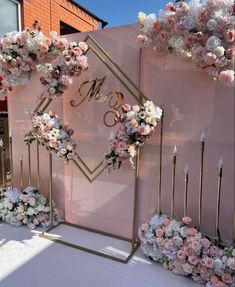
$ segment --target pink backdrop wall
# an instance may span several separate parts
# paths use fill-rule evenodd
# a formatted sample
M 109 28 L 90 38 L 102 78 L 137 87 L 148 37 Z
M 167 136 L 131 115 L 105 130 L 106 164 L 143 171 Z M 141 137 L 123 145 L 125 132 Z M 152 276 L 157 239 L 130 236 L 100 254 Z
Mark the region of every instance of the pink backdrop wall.
M 218 169 L 218 160 L 221 155 L 225 164 L 223 182 L 223 196 L 221 204 L 221 222 L 227 222 L 221 226 L 222 236 L 231 239 L 232 235 L 233 212 L 234 206 L 234 96 L 232 88 L 224 87 L 214 83 L 202 72 L 193 67 L 190 63 L 186 63 L 170 55 L 158 58 L 152 51 L 144 50 L 140 53 L 135 39 L 139 28 L 135 25 L 96 31 L 90 33 L 112 57 L 116 62 L 141 89 L 144 93 L 158 105 L 164 105 L 165 109 L 163 161 L 162 204 L 164 212 L 169 213 L 170 209 L 171 178 L 172 168 L 172 153 L 174 145 L 178 146 L 177 174 L 176 187 L 176 215 L 181 218 L 183 210 L 184 167 L 187 162 L 190 169 L 189 198 L 189 214 L 197 224 L 199 177 L 200 149 L 200 135 L 203 130 L 207 133 L 205 156 L 205 173 L 203 201 L 203 224 L 202 231 L 213 235 L 216 200 Z M 131 225 L 132 203 L 134 187 L 134 172 L 126 162 L 122 170 L 114 171 L 109 174 L 105 171 L 94 183 L 90 184 L 72 163 L 64 167 L 62 162 L 54 160 L 53 183 L 55 200 L 63 216 L 69 221 L 81 224 L 126 236 L 131 236 Z M 75 130 L 75 139 L 79 142 L 78 153 L 91 169 L 102 159 L 104 153 L 108 151 L 108 137 L 111 130 L 102 124 L 102 114 L 108 110 L 107 103 L 99 103 L 93 100 L 89 102 L 85 101 L 81 106 L 73 109 L 70 105 L 70 99 L 78 100 L 78 88 L 83 81 L 107 75 L 108 79 L 103 88 L 103 93 L 116 89 L 123 92 L 127 103 L 135 103 L 129 92 L 115 79 L 108 69 L 89 52 L 90 69 L 79 78 L 66 93 L 62 99 L 55 100 L 50 108 L 55 108 L 60 117 Z M 141 155 L 138 208 L 138 225 L 148 219 L 154 212 L 156 208 L 159 174 L 159 126 L 155 134 L 142 150 Z M 18 158 L 23 154 L 26 160 L 26 149 L 22 141 L 23 137 L 29 126 L 28 117 L 24 112 L 25 107 L 33 107 L 40 90 L 38 75 L 33 76 L 28 86 L 14 89 L 9 101 L 9 120 L 14 142 L 14 170 L 19 179 L 19 167 Z M 48 155 L 44 152 L 41 157 L 42 177 L 43 181 L 42 192 L 47 194 L 48 168 Z M 81 40 L 85 38 L 86 32 L 69 36 L 69 39 Z M 37 180 L 34 175 L 34 186 Z M 27 170 L 27 162 L 24 169 Z

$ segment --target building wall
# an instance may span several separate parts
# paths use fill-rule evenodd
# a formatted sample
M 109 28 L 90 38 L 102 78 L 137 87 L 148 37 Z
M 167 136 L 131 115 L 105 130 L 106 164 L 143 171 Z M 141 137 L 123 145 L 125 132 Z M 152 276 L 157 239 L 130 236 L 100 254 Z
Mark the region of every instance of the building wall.
M 60 35 L 60 20 L 67 24 L 82 32 L 87 31 L 94 30 L 98 29 L 98 21 L 93 18 L 68 0 L 23 0 L 22 15 L 22 23 L 23 27 L 31 27 L 35 19 L 39 19 L 41 22 L 42 32 L 47 35 L 48 35 L 50 31 L 56 31 Z

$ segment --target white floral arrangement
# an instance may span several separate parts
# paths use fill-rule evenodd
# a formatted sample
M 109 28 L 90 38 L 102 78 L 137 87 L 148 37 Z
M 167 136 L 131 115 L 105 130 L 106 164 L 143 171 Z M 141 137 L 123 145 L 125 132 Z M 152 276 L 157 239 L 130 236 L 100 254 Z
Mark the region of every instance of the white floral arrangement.
M 22 192 L 16 188 L 10 187 L 8 188 L 0 188 L 0 220 L 7 223 L 17 227 L 17 226 L 26 225 L 31 229 L 33 229 L 40 226 L 44 228 L 49 227 L 49 214 L 50 208 L 48 199 L 39 193 L 37 189 L 33 187 L 28 187 Z M 56 221 L 56 213 L 53 207 L 53 213 L 54 221 Z
M 31 121 L 32 121 L 33 129 L 29 133 L 25 135 L 25 141 L 27 145 L 31 143 L 36 140 L 43 146 L 44 146 L 52 153 L 58 158 L 63 160 L 67 163 L 71 159 L 73 159 L 76 155 L 76 145 L 74 141 L 72 141 L 71 136 L 73 134 L 73 130 L 68 127 L 68 125 L 62 125 L 59 118 L 54 111 L 50 111 L 49 113 L 45 113 L 37 112 L 33 114 Z
M 139 13 L 138 18 L 141 28 L 141 33 L 138 37 L 138 41 L 145 47 L 151 47 L 157 53 L 173 52 L 180 57 L 186 60 L 189 60 L 198 67 L 205 71 L 215 80 L 219 80 L 221 83 L 230 85 L 234 83 L 234 71 L 235 49 L 234 41 L 235 39 L 235 5 L 233 0 L 192 0 L 187 3 L 183 1 L 179 1 L 175 4 L 170 1 L 159 13 L 159 18 L 154 14 L 147 15 L 142 12 Z
M 41 79 L 41 82 L 43 86 L 42 96 L 59 96 L 71 85 L 74 77 L 79 76 L 82 70 L 86 70 L 88 67 L 87 59 L 84 54 L 88 48 L 86 43 L 82 42 L 73 42 L 69 43 L 65 38 L 58 37 L 56 32 L 51 32 L 50 37 L 46 37 L 41 31 L 39 20 L 35 20 L 33 24 L 33 29 L 26 28 L 25 30 L 7 33 L 6 36 L 0 39 L 0 100 L 4 100 L 7 95 L 9 90 L 14 86 L 26 84 L 28 81 L 32 72 L 36 70 L 45 74 Z M 52 64 L 46 61 L 52 62 Z
M 231 246 L 223 247 L 219 247 L 213 244 L 209 239 L 205 237 L 195 228 L 189 226 L 192 221 L 190 217 L 184 217 L 181 222 L 171 218 L 166 215 L 154 215 L 149 221 L 140 227 L 138 233 L 141 244 L 141 248 L 145 255 L 152 260 L 160 263 L 166 268 L 178 275 L 190 277 L 198 283 L 204 284 L 208 287 L 235 287 L 235 247 Z
M 128 104 L 126 104 L 121 107 L 121 111 L 116 112 L 115 120 L 119 125 L 115 132 L 112 132 L 110 136 L 111 152 L 105 155 L 106 159 L 106 163 L 114 168 L 116 167 L 120 168 L 124 160 L 129 159 L 131 166 L 134 167 L 134 162 L 133 160 L 137 153 L 137 149 L 143 145 L 150 137 L 153 133 L 156 126 L 162 115 L 162 109 L 154 105 L 153 101 L 147 101 L 141 106 L 137 105 L 131 106 Z

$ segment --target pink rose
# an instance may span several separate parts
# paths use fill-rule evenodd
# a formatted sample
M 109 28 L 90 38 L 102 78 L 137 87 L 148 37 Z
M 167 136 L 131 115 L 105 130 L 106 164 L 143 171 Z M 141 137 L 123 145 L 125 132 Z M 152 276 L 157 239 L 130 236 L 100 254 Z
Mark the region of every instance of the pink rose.
M 61 79 L 60 79 L 62 84 L 67 87 L 71 85 L 73 81 L 73 79 L 65 75 L 62 75 Z
M 182 222 L 187 225 L 189 225 L 192 221 L 192 219 L 188 216 L 184 217 L 183 216 Z
M 229 29 L 226 33 L 225 37 L 228 42 L 234 42 L 235 40 L 235 29 Z
M 137 128 L 138 126 L 138 122 L 134 119 L 133 118 L 130 122 L 130 126 L 133 128 Z
M 192 255 L 188 257 L 188 260 L 190 264 L 196 266 L 199 260 L 197 257 L 198 256 Z
M 234 81 L 234 71 L 232 70 L 226 70 L 221 72 L 220 71 L 219 80 L 222 84 L 232 84 Z
M 191 246 L 193 250 L 197 253 L 199 253 L 201 251 L 202 245 L 197 241 L 193 241 L 195 242 L 192 242 Z
M 161 29 L 161 25 L 160 21 L 156 20 L 158 21 L 155 21 L 152 27 L 152 32 L 154 33 L 158 33 Z
M 192 34 L 191 36 L 190 34 L 186 36 L 185 39 L 185 44 L 189 46 L 192 46 L 194 43 L 195 45 L 196 39 Z
M 214 287 L 228 287 L 228 285 L 220 281 L 214 285 L 216 286 Z
M 216 284 L 220 281 L 218 277 L 214 275 L 210 277 L 210 282 L 215 285 Z
M 167 22 L 168 29 L 172 30 L 174 27 L 175 23 L 175 19 L 172 17 L 168 17 Z
M 168 37 L 168 33 L 164 31 L 161 31 L 159 34 L 159 38 L 162 43 L 165 43 L 167 41 Z
M 36 202 L 36 201 L 34 197 L 30 197 L 28 201 L 31 206 L 34 206 Z
M 131 110 L 131 106 L 128 104 L 126 104 L 122 106 L 123 110 L 127 112 Z
M 226 57 L 229 59 L 232 59 L 235 55 L 235 46 L 232 47 L 228 49 L 227 49 L 226 53 Z
M 205 266 L 208 268 L 213 268 L 214 266 L 214 260 L 211 258 L 207 257 L 206 259 L 205 257 Z
M 188 235 L 191 236 L 195 236 L 197 234 L 197 230 L 194 228 L 189 228 L 188 231 Z
M 75 55 L 77 56 L 81 56 L 82 55 L 82 51 L 79 47 L 75 47 L 74 50 Z
M 165 219 L 162 221 L 162 225 L 167 226 L 169 225 L 171 221 L 169 219 Z
M 205 22 L 208 18 L 208 14 L 206 10 L 202 10 L 201 13 L 200 11 L 197 17 L 198 22 L 200 23 L 201 22 Z
M 232 283 L 233 280 L 231 275 L 228 273 L 224 273 L 221 278 L 223 282 L 227 284 Z
M 163 237 L 164 235 L 164 230 L 160 228 L 155 231 L 156 237 Z
M 51 111 L 53 110 L 49 111 L 49 115 L 52 117 L 56 117 L 56 115 L 55 111 Z
M 186 258 L 186 254 L 181 250 L 180 249 L 177 253 L 177 257 L 181 260 L 185 260 Z
M 118 140 L 114 139 L 116 140 L 113 140 L 111 144 L 113 148 L 116 148 L 118 144 Z
M 203 238 L 202 240 L 201 238 L 201 243 L 203 247 L 207 249 L 208 248 L 210 247 L 211 243 L 207 238 Z

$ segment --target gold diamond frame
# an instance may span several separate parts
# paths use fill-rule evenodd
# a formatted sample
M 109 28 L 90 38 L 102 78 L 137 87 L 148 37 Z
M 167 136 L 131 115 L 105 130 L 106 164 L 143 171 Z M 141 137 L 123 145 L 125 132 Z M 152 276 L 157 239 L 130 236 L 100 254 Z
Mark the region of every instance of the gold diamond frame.
M 53 230 L 58 226 L 53 226 L 52 190 L 52 157 L 49 153 L 49 162 L 50 186 L 49 190 L 50 204 L 50 227 L 47 231 L 40 234 L 40 237 L 77 249 L 122 263 L 128 263 L 128 262 L 134 254 L 140 244 L 136 239 L 136 225 L 138 186 L 140 155 L 140 149 L 138 149 L 135 164 L 135 178 L 133 202 L 132 227 L 132 237 L 129 239 L 113 234 L 90 228 L 83 226 L 70 223 L 65 221 L 60 223 L 91 232 L 131 243 L 131 250 L 127 257 L 123 259 L 97 251 L 75 244 L 62 240 L 56 239 L 47 233 Z M 91 41 L 91 44 L 87 43 L 88 47 L 87 53 L 90 49 L 99 58 L 110 71 L 123 85 L 140 105 L 143 100 L 149 100 L 132 81 L 128 76 L 115 62 L 112 58 L 100 45 L 89 33 L 83 42 Z M 102 160 L 92 171 L 78 154 L 77 159 L 73 159 L 74 163 L 80 170 L 87 180 L 91 183 L 99 177 L 107 167 Z M 35 109 L 35 112 L 38 111 L 44 112 L 53 100 L 44 98 Z

